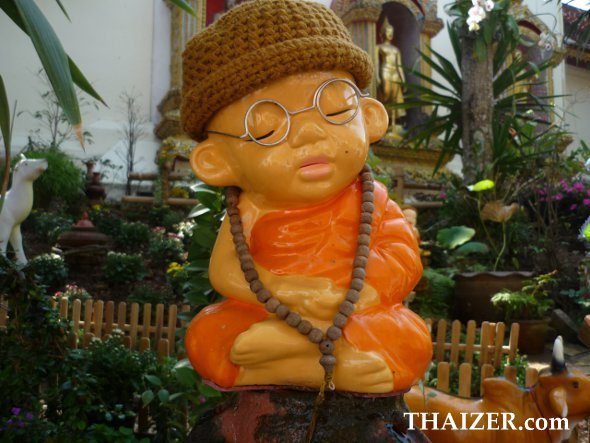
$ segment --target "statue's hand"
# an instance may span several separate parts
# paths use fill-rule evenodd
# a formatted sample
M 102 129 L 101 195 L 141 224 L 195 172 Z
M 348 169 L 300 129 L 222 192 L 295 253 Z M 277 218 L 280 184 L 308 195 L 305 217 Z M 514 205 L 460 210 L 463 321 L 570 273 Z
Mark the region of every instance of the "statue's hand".
M 280 301 L 296 312 L 307 318 L 322 320 L 331 320 L 337 311 L 340 304 L 344 299 L 345 295 L 345 290 L 336 287 L 330 279 L 321 277 L 291 276 L 282 276 L 279 280 L 276 288 L 271 291 Z
M 331 321 L 338 310 L 339 306 L 345 298 L 347 289 L 336 287 L 330 279 L 321 277 L 289 276 L 281 276 L 275 289 L 271 291 L 279 300 L 304 317 Z M 380 298 L 376 290 L 369 285 L 365 283 L 359 300 L 355 305 L 357 311 L 379 304 Z

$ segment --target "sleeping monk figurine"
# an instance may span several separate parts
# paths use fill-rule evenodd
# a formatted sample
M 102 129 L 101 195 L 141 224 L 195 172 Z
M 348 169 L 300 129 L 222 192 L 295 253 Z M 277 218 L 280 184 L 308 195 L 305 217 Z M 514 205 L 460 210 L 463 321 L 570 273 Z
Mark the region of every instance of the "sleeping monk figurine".
M 227 197 L 228 209 L 211 256 L 209 276 L 212 285 L 226 300 L 203 309 L 188 325 L 185 341 L 189 359 L 201 377 L 220 388 L 231 389 L 276 385 L 319 389 L 328 380 L 330 388 L 348 392 L 389 394 L 407 391 L 422 375 L 432 354 L 430 334 L 423 320 L 401 304 L 420 278 L 422 269 L 415 233 L 382 184 L 375 182 L 365 164 L 370 144 L 378 141 L 388 129 L 388 116 L 384 106 L 361 91 L 371 80 L 372 69 L 368 54 L 354 46 L 344 25 L 332 11 L 318 4 L 297 0 L 252 0 L 233 9 L 189 42 L 184 54 L 182 120 L 185 131 L 200 142 L 191 155 L 191 166 L 200 179 L 213 186 L 231 187 Z

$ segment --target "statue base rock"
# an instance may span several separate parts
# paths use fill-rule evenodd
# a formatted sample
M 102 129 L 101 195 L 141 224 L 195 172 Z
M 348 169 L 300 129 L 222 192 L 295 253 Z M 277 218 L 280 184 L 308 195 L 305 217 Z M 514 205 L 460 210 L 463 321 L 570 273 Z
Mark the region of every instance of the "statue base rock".
M 237 443 L 304 442 L 308 428 L 312 418 L 317 391 L 300 391 L 285 389 L 273 390 L 241 391 L 217 408 L 207 413 L 197 422 L 187 441 L 193 443 L 217 443 L 226 442 Z M 403 414 L 407 409 L 402 395 L 392 396 L 360 396 L 344 393 L 326 392 L 326 397 L 320 408 L 314 435 L 313 442 L 332 443 L 352 442 L 389 443 L 429 443 L 428 439 L 418 430 L 408 430 L 407 420 Z

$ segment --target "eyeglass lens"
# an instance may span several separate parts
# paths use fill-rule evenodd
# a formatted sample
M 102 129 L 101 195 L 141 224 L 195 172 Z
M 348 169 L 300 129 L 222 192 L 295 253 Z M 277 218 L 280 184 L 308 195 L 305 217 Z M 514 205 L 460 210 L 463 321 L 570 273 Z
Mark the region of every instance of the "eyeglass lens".
M 270 145 L 281 141 L 286 135 L 289 128 L 289 113 L 279 105 L 271 101 L 260 101 L 251 108 L 246 117 L 246 129 L 251 138 L 259 142 Z M 359 104 L 359 97 L 355 89 L 345 81 L 336 80 L 325 85 L 321 90 L 317 98 L 317 104 L 318 110 L 323 118 L 332 124 L 341 125 L 350 121 L 356 114 Z

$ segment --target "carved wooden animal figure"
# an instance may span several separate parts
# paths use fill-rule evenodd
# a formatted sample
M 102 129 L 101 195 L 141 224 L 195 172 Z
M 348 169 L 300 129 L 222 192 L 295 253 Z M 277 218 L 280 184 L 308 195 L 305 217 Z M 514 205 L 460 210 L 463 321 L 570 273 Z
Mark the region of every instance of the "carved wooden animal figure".
M 420 427 L 434 443 L 557 443 L 566 438 L 577 422 L 590 415 L 590 378 L 577 370 L 568 370 L 564 361 L 562 340 L 559 336 L 555 342 L 551 369 L 542 370 L 536 385 L 526 390 L 503 378 L 489 378 L 484 381 L 484 396 L 479 399 L 471 399 L 461 398 L 430 389 L 424 395 L 416 385 L 404 397 L 412 413 L 425 413 L 428 420 L 434 419 L 433 413 L 438 413 L 436 423 L 439 430 L 435 430 L 433 421 L 422 423 L 423 414 L 414 414 L 413 418 L 414 426 Z M 455 430 L 449 421 L 443 426 L 449 412 L 457 427 L 467 427 L 472 429 L 466 430 Z M 562 428 L 563 418 L 568 419 L 568 430 L 548 429 L 551 428 Z M 434 391 L 436 395 L 430 398 L 428 393 Z M 461 425 L 465 416 L 466 426 Z
M 27 159 L 23 156 L 22 160 L 19 161 L 14 168 L 12 180 L 12 185 L 6 196 L 0 215 L 0 252 L 6 256 L 7 245 L 9 241 L 16 255 L 16 260 L 21 263 L 26 264 L 27 260 L 23 249 L 20 225 L 27 218 L 32 208 L 33 202 L 33 182 L 48 168 L 48 163 L 46 159 Z

